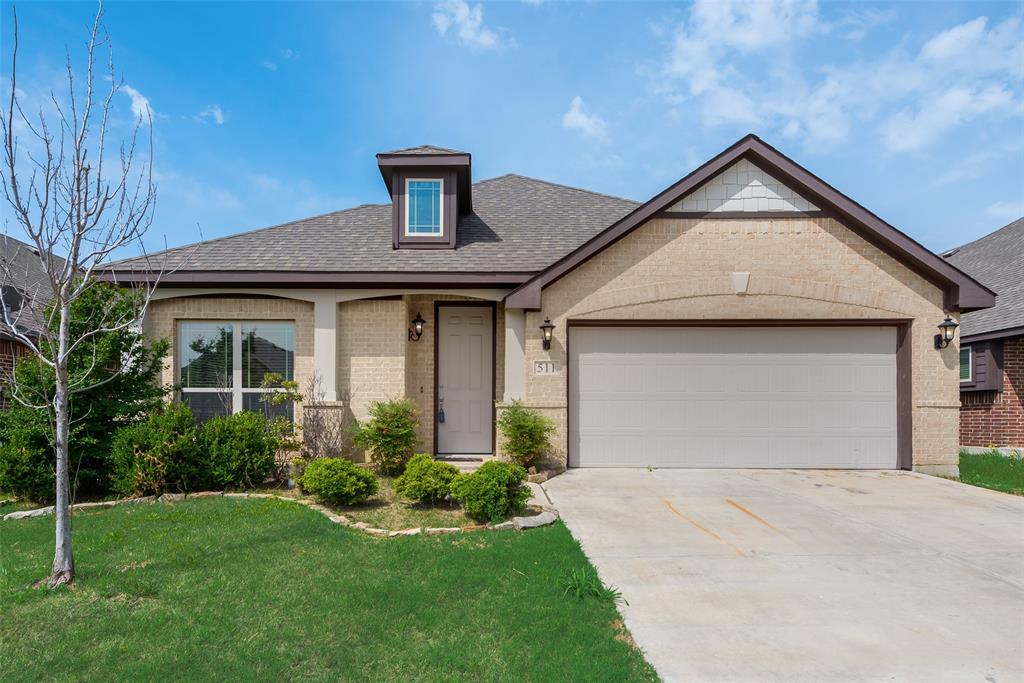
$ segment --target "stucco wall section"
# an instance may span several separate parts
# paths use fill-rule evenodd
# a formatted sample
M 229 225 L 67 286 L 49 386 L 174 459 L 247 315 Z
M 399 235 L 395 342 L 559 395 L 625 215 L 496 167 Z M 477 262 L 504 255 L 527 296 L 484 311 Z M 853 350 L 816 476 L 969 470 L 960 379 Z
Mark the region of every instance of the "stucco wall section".
M 566 461 L 566 348 L 568 319 L 825 319 L 863 318 L 911 319 L 913 422 L 913 460 L 915 468 L 947 472 L 957 468 L 958 413 L 957 344 L 936 352 L 931 341 L 943 316 L 941 290 L 832 218 L 750 219 L 653 219 L 543 291 L 543 310 L 527 314 L 527 378 L 526 403 L 552 416 L 560 426 L 552 459 Z M 564 369 L 559 376 L 533 376 L 534 360 L 558 359 Z M 546 314 L 556 325 L 551 351 L 544 352 L 538 327 Z M 731 276 L 732 272 L 750 272 L 747 294 L 736 294 Z
M 144 334 L 152 338 L 163 338 L 171 341 L 171 351 L 161 375 L 161 381 L 166 384 L 176 384 L 177 352 L 177 321 L 200 320 L 213 320 L 229 322 L 272 320 L 289 320 L 295 323 L 295 378 L 303 389 L 307 386 L 313 366 L 313 303 L 281 298 L 259 297 L 183 297 L 156 300 L 150 303 L 143 325 Z M 296 419 L 301 419 L 301 403 L 296 408 Z

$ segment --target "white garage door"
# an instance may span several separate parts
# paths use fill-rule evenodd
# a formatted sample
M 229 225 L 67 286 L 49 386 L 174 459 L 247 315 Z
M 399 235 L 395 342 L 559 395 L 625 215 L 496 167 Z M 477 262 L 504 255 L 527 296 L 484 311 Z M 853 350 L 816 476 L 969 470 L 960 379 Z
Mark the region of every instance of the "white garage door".
M 570 329 L 569 406 L 570 433 L 569 466 L 594 467 L 897 468 L 895 327 L 848 327 L 574 327 Z

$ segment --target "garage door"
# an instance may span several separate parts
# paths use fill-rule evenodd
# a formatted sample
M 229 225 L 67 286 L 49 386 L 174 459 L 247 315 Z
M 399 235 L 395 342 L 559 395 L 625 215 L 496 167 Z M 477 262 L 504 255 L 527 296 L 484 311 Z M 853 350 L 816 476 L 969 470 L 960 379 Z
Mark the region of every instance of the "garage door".
M 897 468 L 896 392 L 896 329 L 890 327 L 583 327 L 570 327 L 569 408 L 570 431 L 569 466 L 595 467 Z

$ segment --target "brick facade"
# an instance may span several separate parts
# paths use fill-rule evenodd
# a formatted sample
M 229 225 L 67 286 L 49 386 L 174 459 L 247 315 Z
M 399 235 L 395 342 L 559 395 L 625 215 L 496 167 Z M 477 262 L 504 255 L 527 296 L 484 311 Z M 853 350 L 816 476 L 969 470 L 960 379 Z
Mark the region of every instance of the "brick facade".
M 21 358 L 26 356 L 30 353 L 28 348 L 16 341 L 10 340 L 0 340 L 0 410 L 8 409 L 10 402 L 7 385 L 13 373 L 14 367 L 17 361 Z
M 960 422 L 960 443 L 965 446 L 988 447 L 1024 447 L 1024 336 L 1004 340 L 1003 345 L 1003 378 L 1002 391 L 962 392 L 961 397 Z
M 936 324 L 943 319 L 943 291 L 832 218 L 710 219 L 653 219 L 544 290 L 542 311 L 527 314 L 527 369 L 537 360 L 558 360 L 566 367 L 567 319 L 872 319 L 911 319 L 913 467 L 944 474 L 957 472 L 958 413 L 957 344 L 938 352 L 932 344 Z M 568 435 L 566 431 L 567 396 L 566 373 L 538 377 L 528 372 L 525 403 L 550 415 L 559 426 L 553 459 L 565 463 Z M 551 351 L 543 351 L 538 327 L 546 315 L 556 324 Z M 735 294 L 731 272 L 750 272 L 747 294 Z

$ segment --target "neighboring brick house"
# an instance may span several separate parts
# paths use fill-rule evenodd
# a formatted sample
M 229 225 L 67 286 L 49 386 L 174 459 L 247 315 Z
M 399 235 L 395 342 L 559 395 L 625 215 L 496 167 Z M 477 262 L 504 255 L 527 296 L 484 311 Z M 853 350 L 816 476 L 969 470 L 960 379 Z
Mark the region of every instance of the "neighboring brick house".
M 7 313 L 6 319 L 16 323 L 20 331 L 32 338 L 37 338 L 41 327 L 43 302 L 38 301 L 40 292 L 46 284 L 45 277 L 37 251 L 30 245 L 5 235 L 0 235 L 0 299 Z M 29 349 L 6 328 L 4 317 L 0 316 L 0 410 L 7 408 L 10 400 L 7 386 L 17 360 L 29 354 Z
M 969 447 L 992 447 L 1024 449 L 1024 217 L 982 238 L 944 254 L 948 261 L 997 292 L 996 306 L 965 314 L 961 318 L 960 374 L 961 400 L 961 445 Z
M 482 458 L 500 454 L 494 416 L 513 399 L 550 416 L 558 426 L 547 460 L 572 467 L 768 467 L 899 468 L 956 474 L 958 447 L 957 343 L 934 342 L 944 318 L 993 306 L 994 293 L 755 137 L 748 135 L 643 204 L 513 174 L 473 183 L 470 154 L 433 147 L 410 148 L 376 155 L 391 200 L 113 263 L 105 276 L 122 284 L 153 281 L 152 262 L 165 270 L 143 326 L 149 335 L 169 338 L 173 346 L 164 377 L 200 417 L 254 407 L 260 398 L 260 373 L 270 368 L 305 385 L 314 376 L 321 380 L 322 400 L 301 403 L 293 411 L 331 410 L 347 417 L 365 418 L 370 401 L 407 396 L 419 406 L 421 448 L 444 458 Z

